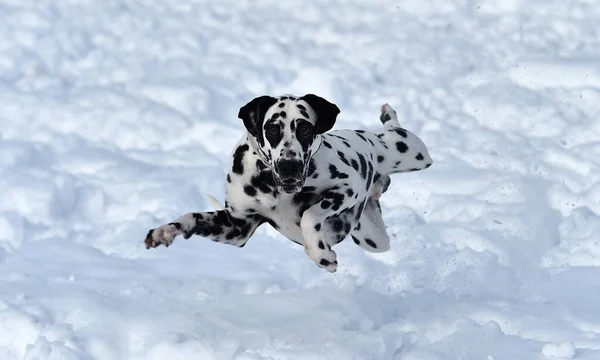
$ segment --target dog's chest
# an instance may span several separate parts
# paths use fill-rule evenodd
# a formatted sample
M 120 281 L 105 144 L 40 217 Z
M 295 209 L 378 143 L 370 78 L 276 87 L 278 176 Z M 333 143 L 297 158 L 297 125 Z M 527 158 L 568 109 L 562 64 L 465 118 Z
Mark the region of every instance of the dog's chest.
M 280 195 L 276 198 L 272 197 L 266 197 L 260 201 L 262 205 L 260 209 L 261 214 L 270 220 L 271 225 L 275 227 L 281 234 L 298 243 L 302 244 L 304 243 L 300 225 L 302 214 L 307 207 L 297 201 L 298 196 L 290 195 Z

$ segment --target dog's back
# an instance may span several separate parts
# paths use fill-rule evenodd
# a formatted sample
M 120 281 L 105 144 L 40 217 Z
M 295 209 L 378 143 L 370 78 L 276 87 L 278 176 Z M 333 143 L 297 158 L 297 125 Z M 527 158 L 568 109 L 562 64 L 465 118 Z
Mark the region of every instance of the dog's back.
M 394 109 L 386 104 L 381 107 L 380 119 L 384 126 L 383 131 L 372 132 L 360 130 L 335 130 L 323 135 L 323 145 L 331 149 L 337 149 L 337 154 L 343 162 L 348 162 L 366 178 L 369 171 L 369 163 L 373 163 L 374 177 L 373 182 L 376 182 L 379 177 L 396 173 L 416 171 L 428 168 L 432 165 L 433 161 L 424 142 L 413 133 L 401 127 Z M 358 160 L 346 158 L 344 149 L 352 149 L 358 153 Z

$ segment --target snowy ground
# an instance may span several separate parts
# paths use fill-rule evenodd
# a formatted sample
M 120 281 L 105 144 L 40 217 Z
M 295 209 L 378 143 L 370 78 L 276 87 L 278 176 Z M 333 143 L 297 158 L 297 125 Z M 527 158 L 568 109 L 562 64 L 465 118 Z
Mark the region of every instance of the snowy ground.
M 461 360 L 598 359 L 600 355 L 600 31 L 600 1 L 332 0 L 166 0 L 0 0 L 0 299 L 0 359 L 103 360 L 131 359 L 342 360 L 348 359 Z M 387 101 L 401 113 L 403 125 L 423 137 L 436 163 L 424 172 L 395 176 L 382 205 L 393 241 L 390 253 L 369 255 L 348 241 L 339 246 L 340 269 L 333 275 L 318 269 L 298 247 L 264 225 L 243 250 L 197 238 L 154 250 L 144 250 L 143 239 L 149 229 L 189 211 L 211 209 L 206 193 L 223 198 L 225 169 L 230 151 L 243 130 L 237 109 L 256 95 L 315 92 L 337 103 L 343 111 L 336 127 L 376 128 L 379 106 Z

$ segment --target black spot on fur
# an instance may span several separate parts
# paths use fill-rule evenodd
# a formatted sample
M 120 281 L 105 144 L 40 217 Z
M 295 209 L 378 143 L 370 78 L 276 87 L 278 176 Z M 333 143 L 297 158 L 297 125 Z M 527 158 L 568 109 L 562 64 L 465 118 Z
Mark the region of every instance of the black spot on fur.
M 331 202 L 327 200 L 323 200 L 321 203 L 321 208 L 323 209 L 327 209 L 331 206 Z
M 322 258 L 320 261 L 320 265 L 324 266 L 328 266 L 332 264 L 329 260 Z M 333 262 L 333 264 L 337 264 L 337 261 L 336 261 L 334 262 Z
M 356 132 L 356 135 L 361 139 L 366 142 L 367 142 L 367 139 L 360 133 Z
M 391 120 L 391 117 L 389 113 L 386 112 L 381 114 L 380 119 L 383 124 L 387 123 L 386 122 Z
M 328 148 L 331 149 L 332 149 L 332 145 L 328 142 L 324 140 L 323 141 L 323 145 Z
M 373 176 L 373 170 L 374 172 L 373 166 L 371 162 L 368 162 L 368 167 L 367 178 L 366 189 L 367 191 L 370 187 L 372 182 Z
M 367 177 L 367 162 L 365 158 L 361 153 L 357 153 L 360 163 L 360 167 L 361 177 L 364 179 L 368 178 Z
M 374 248 L 378 248 L 377 247 L 376 243 L 372 241 L 373 240 L 367 238 L 366 240 L 365 238 L 365 242 L 370 246 Z
M 213 223 L 219 225 L 223 225 L 229 227 L 233 226 L 232 225 L 229 215 L 227 211 L 217 211 L 214 216 L 213 219 Z
M 423 157 L 422 153 L 419 152 L 416 156 L 415 159 L 420 161 L 424 160 L 424 155 Z
M 227 182 L 230 183 L 232 182 L 230 174 L 227 174 Z
M 301 104 L 298 104 L 296 105 L 299 110 L 301 110 L 306 111 L 306 107 L 305 106 Z
M 380 179 L 381 175 L 382 174 L 376 173 L 375 174 L 373 178 L 373 183 L 375 183 Z
M 251 183 L 252 187 L 257 188 L 263 193 L 273 193 L 274 187 L 275 189 L 275 184 L 272 171 L 268 170 L 263 170 L 256 175 L 251 178 Z M 248 194 L 252 197 L 253 195 Z
M 408 147 L 406 143 L 402 141 L 398 141 L 400 142 L 396 142 L 396 146 L 397 150 L 401 153 L 406 153 L 408 151 Z
M 266 222 L 271 225 L 275 230 L 279 229 L 279 225 L 276 223 L 271 219 L 267 218 L 265 218 Z
M 282 102 L 277 106 L 280 108 L 281 108 L 285 107 L 285 103 L 283 102 Z
M 233 160 L 232 171 L 237 174 L 241 174 L 240 175 L 244 173 L 243 159 L 245 155 L 245 154 L 249 149 L 249 145 L 247 144 L 243 144 L 238 147 L 235 151 L 233 156 Z
M 355 244 L 360 245 L 360 243 L 359 239 L 358 239 L 353 235 L 351 235 L 352 238 Z
M 247 195 L 252 197 L 256 196 L 257 192 L 256 188 L 250 185 L 245 185 L 244 187 L 244 191 Z
M 325 246 L 323 242 L 321 241 L 318 242 L 318 247 L 323 250 L 325 249 Z
M 354 195 L 354 191 L 350 188 L 349 187 L 346 191 L 346 195 L 349 197 L 352 197 Z
M 247 237 L 250 231 L 251 224 L 248 224 L 244 226 L 240 229 L 241 236 L 243 237 Z
M 345 179 L 349 177 L 349 175 L 338 171 L 336 166 L 332 164 L 330 164 L 329 166 L 330 176 L 331 174 L 331 179 L 335 179 L 337 178 L 341 179 Z
M 320 231 L 321 227 L 321 223 L 317 223 L 314 227 L 315 231 Z
M 267 167 L 262 160 L 258 159 L 256 162 L 256 166 L 258 170 L 263 170 L 267 168 Z
M 297 214 L 300 218 L 304 212 L 318 201 L 316 195 L 312 192 L 316 188 L 309 186 L 309 187 L 305 187 L 299 192 L 294 195 L 293 200 L 294 205 L 298 208 Z
M 358 162 L 354 159 L 351 159 L 351 164 L 353 168 L 357 171 L 359 170 L 359 166 Z
M 408 136 L 407 132 L 404 129 L 400 128 L 395 128 L 394 131 L 399 135 L 404 138 L 407 138 Z
M 345 165 L 350 166 L 350 164 L 348 160 L 346 158 L 344 153 L 340 151 L 337 151 L 338 156 L 339 158 Z
M 323 200 L 321 204 L 321 207 L 325 209 L 330 207 L 331 205 L 332 210 L 336 211 L 339 210 L 343 203 L 344 197 L 345 196 L 341 193 L 337 192 L 337 188 L 332 188 L 323 195 L 323 197 L 327 200 Z M 327 207 L 323 207 L 325 202 L 326 204 L 327 202 Z
M 228 233 L 227 232 L 226 238 L 227 240 L 231 240 L 235 238 L 239 238 L 241 234 L 241 232 L 239 229 L 235 228 Z
M 342 219 L 338 218 L 337 218 L 333 220 L 332 225 L 332 230 L 336 232 L 342 232 L 344 228 L 344 222 Z
M 378 163 L 380 163 L 384 161 L 385 160 L 384 156 L 380 155 L 378 155 L 377 159 Z
M 286 112 L 284 111 L 281 111 L 279 114 L 284 120 L 287 116 Z

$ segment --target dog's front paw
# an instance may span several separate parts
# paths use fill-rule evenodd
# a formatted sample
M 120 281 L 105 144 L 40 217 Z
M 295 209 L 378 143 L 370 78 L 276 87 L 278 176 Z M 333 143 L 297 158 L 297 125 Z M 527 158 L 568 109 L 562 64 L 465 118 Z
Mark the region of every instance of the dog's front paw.
M 332 273 L 336 272 L 338 265 L 337 258 L 337 254 L 327 246 L 325 249 L 317 248 L 305 247 L 305 252 L 319 267 L 324 269 Z
M 177 223 L 170 223 L 151 230 L 148 233 L 146 237 L 145 242 L 146 249 L 155 248 L 163 244 L 166 247 L 170 246 L 173 241 L 177 235 L 183 234 L 183 231 L 181 229 L 181 224 Z

